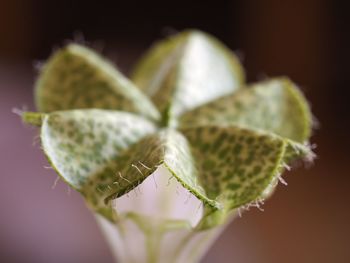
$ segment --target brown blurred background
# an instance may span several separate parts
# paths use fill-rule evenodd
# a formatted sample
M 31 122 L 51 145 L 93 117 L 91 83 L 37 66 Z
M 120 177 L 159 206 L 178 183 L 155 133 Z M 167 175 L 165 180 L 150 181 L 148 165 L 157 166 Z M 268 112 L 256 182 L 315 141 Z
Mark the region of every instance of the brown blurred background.
M 116 62 L 123 71 L 127 73 L 136 59 L 153 41 L 173 32 L 188 28 L 197 28 L 210 32 L 242 55 L 249 81 L 254 81 L 266 76 L 287 75 L 300 85 L 312 105 L 312 109 L 320 124 L 311 141 L 317 145 L 316 152 L 318 156 L 315 166 L 308 169 L 298 169 L 285 175 L 289 187 L 280 186 L 275 194 L 264 206 L 265 211 L 251 210 L 235 221 L 225 232 L 203 261 L 207 263 L 212 262 L 274 263 L 285 262 L 350 262 L 350 228 L 349 195 L 350 175 L 347 165 L 350 142 L 348 135 L 350 114 L 348 109 L 350 74 L 349 38 L 350 20 L 346 1 L 294 0 L 230 1 L 165 1 L 161 2 L 143 1 L 90 1 L 0 0 L 0 224 L 0 262 L 71 263 L 113 262 L 111 255 L 91 215 L 84 205 L 79 195 L 68 191 L 62 181 L 52 190 L 56 176 L 52 171 L 42 168 L 47 165 L 38 145 L 32 146 L 35 130 L 22 125 L 18 117 L 10 112 L 13 107 L 33 109 L 33 84 L 36 74 L 33 63 L 46 59 L 54 47 L 62 45 L 67 39 L 84 39 Z

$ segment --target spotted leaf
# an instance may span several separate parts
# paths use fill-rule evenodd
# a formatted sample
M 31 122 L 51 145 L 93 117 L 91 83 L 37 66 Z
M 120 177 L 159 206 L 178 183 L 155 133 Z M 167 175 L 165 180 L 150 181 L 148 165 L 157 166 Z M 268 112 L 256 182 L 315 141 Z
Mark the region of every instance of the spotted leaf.
M 41 139 L 43 149 L 48 158 L 50 163 L 62 178 L 66 182 L 73 188 L 82 193 L 92 206 L 101 206 L 100 203 L 111 193 L 106 190 L 106 186 L 113 182 L 118 175 L 117 171 L 119 171 L 117 165 L 122 158 L 122 153 L 145 136 L 156 131 L 156 129 L 153 123 L 139 116 L 129 113 L 105 110 L 92 109 L 90 110 L 75 110 L 54 112 L 49 114 L 25 113 L 23 117 L 25 121 L 38 125 L 41 121 Z
M 237 125 L 253 129 L 263 130 L 268 132 L 272 132 L 283 137 L 285 137 L 300 143 L 304 143 L 309 138 L 311 131 L 311 115 L 305 99 L 301 93 L 289 79 L 285 78 L 276 78 L 252 85 L 252 86 L 238 91 L 234 95 L 226 96 L 198 108 L 181 116 L 180 122 L 182 127 L 190 126 L 214 124 L 221 125 Z
M 267 134 L 240 128 L 210 126 L 212 127 L 198 127 L 181 130 L 182 134 L 172 129 L 164 129 L 154 134 L 145 137 L 127 151 L 116 161 L 123 166 L 118 165 L 113 169 L 120 172 L 119 176 L 115 176 L 113 180 L 103 187 L 104 191 L 112 194 L 106 200 L 113 199 L 131 190 L 148 176 L 160 165 L 164 165 L 183 186 L 203 202 L 208 212 L 205 216 L 199 228 L 204 228 L 211 226 L 222 223 L 228 213 L 233 209 L 249 203 L 260 197 L 268 186 L 281 172 L 286 146 L 286 142 L 278 136 L 272 136 Z M 222 215 L 219 222 L 217 214 Z
M 230 207 L 234 208 L 251 201 L 257 198 L 262 190 L 276 173 L 278 167 L 283 158 L 285 150 L 285 143 L 283 139 L 272 135 L 242 128 L 232 127 L 206 126 L 202 127 L 189 128 L 182 130 L 184 134 L 191 144 L 191 148 L 193 152 L 197 167 L 200 171 L 204 187 L 207 194 L 211 199 L 220 199 L 225 202 L 229 201 Z M 237 196 L 234 198 L 229 198 L 227 193 L 225 193 L 225 189 L 231 191 Z
M 307 141 L 311 133 L 311 114 L 304 96 L 288 78 L 272 79 L 244 88 L 244 73 L 236 57 L 216 39 L 202 32 L 189 30 L 158 43 L 148 52 L 137 66 L 132 79 L 140 90 L 111 65 L 90 49 L 74 44 L 69 45 L 54 54 L 43 68 L 36 86 L 36 99 L 38 108 L 45 113 L 25 113 L 22 118 L 27 122 L 41 127 L 41 138 L 43 149 L 53 167 L 68 184 L 82 194 L 91 208 L 111 221 L 116 219 L 115 211 L 110 207 L 110 201 L 132 191 L 160 166 L 169 170 L 172 177 L 204 204 L 204 214 L 196 230 L 202 230 L 225 222 L 236 209 L 269 196 L 284 169 L 292 162 L 298 159 L 313 156 Z
M 221 210 L 209 209 L 207 218 L 203 218 L 202 227 L 206 227 L 215 225 L 227 218 L 227 214 L 234 209 L 266 197 L 265 192 L 266 188 L 277 179 L 284 167 L 284 162 L 287 146 L 287 141 L 278 136 L 263 132 L 237 127 L 229 127 L 211 126 L 207 126 L 187 128 L 181 130 L 190 143 L 194 161 L 197 169 L 199 183 L 203 188 L 208 198 L 216 201 L 223 206 Z
M 163 118 L 168 119 L 208 102 L 221 96 L 232 93 L 240 87 L 244 81 L 244 75 L 243 70 L 238 60 L 235 55 L 215 38 L 199 31 L 189 30 L 161 41 L 148 51 L 137 66 L 133 75 L 132 80 L 143 90 L 148 94 L 163 114 Z
M 109 200 L 117 197 L 132 189 L 157 168 L 162 165 L 169 170 L 173 177 L 177 180 L 189 191 L 206 204 L 214 208 L 218 208 L 220 205 L 214 200 L 208 198 L 203 187 L 199 182 L 199 175 L 193 159 L 190 146 L 186 138 L 180 133 L 172 129 L 162 129 L 156 133 L 145 137 L 138 143 L 132 147 L 117 160 L 125 159 L 130 161 L 128 164 L 124 165 L 124 176 L 116 179 L 117 183 L 113 183 L 117 186 L 109 186 L 114 188 L 115 193 L 107 198 Z M 123 190 L 118 186 L 124 184 L 127 181 L 134 182 L 127 187 L 127 190 Z
M 112 109 L 138 113 L 154 119 L 159 118 L 159 113 L 147 97 L 138 89 L 111 64 L 89 48 L 75 44 L 71 44 L 54 53 L 53 55 L 43 67 L 36 84 L 36 103 L 39 111 L 45 112 L 49 112 L 61 110 L 91 108 Z

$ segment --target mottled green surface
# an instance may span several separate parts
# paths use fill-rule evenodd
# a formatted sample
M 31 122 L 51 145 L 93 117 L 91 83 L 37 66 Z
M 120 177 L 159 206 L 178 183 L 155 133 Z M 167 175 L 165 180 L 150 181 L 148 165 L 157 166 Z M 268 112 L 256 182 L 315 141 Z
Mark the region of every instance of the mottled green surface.
M 207 196 L 231 208 L 235 208 L 247 203 L 258 198 L 260 194 L 267 186 L 270 182 L 272 178 L 278 174 L 278 168 L 282 163 L 286 145 L 284 141 L 277 137 L 241 128 L 233 127 L 204 126 L 187 129 L 182 131 L 191 144 L 193 153 L 198 171 L 200 184 L 205 188 Z
M 311 114 L 305 98 L 295 85 L 287 78 L 270 79 L 247 87 L 244 81 L 244 73 L 235 56 L 214 38 L 198 31 L 186 31 L 159 43 L 146 54 L 137 67 L 133 79 L 140 90 L 109 64 L 91 50 L 74 44 L 57 51 L 46 64 L 39 78 L 36 90 L 37 107 L 45 113 L 24 113 L 23 120 L 41 128 L 41 138 L 43 149 L 51 164 L 67 183 L 82 194 L 90 207 L 112 221 L 118 218 L 109 205 L 111 200 L 128 193 L 157 169 L 159 165 L 164 165 L 182 185 L 203 202 L 205 214 L 199 225 L 199 229 L 211 227 L 224 222 L 234 210 L 268 197 L 272 192 L 282 172 L 291 163 L 301 158 L 309 158 L 313 156 L 308 144 L 311 131 Z
M 296 141 L 302 143 L 307 140 L 311 132 L 311 115 L 304 98 L 295 85 L 287 78 L 276 78 L 261 82 L 240 90 L 233 95 L 224 97 L 188 112 L 181 116 L 180 121 L 182 127 L 212 124 L 223 125 L 237 125 L 253 129 L 269 131 L 279 135 Z
M 44 112 L 50 112 L 60 110 L 72 109 L 95 108 L 120 110 L 137 113 L 156 119 L 159 118 L 159 113 L 146 96 L 137 88 L 110 63 L 92 50 L 86 47 L 75 44 L 71 44 L 55 52 L 43 68 L 36 83 L 36 90 L 35 97 L 38 110 Z
M 229 94 L 241 87 L 244 82 L 244 72 L 236 56 L 226 47 L 213 37 L 199 31 L 194 30 L 190 30 L 171 37 L 155 44 L 144 56 L 137 66 L 133 75 L 132 80 L 143 90 L 148 94 L 155 104 L 159 108 L 160 112 L 171 118 L 221 96 Z
M 132 114 L 123 112 L 104 110 L 91 109 L 89 110 L 81 110 L 59 111 L 48 114 L 44 114 L 39 117 L 42 121 L 41 136 L 42 146 L 51 164 L 61 176 L 69 185 L 83 194 L 87 199 L 90 205 L 100 208 L 105 206 L 104 199 L 116 191 L 130 187 L 128 181 L 120 181 L 120 172 L 125 173 L 123 169 L 130 166 L 127 162 L 132 160 L 124 157 L 127 155 L 136 158 L 135 162 L 140 161 L 143 154 L 148 154 L 142 148 L 137 156 L 139 144 L 135 147 L 132 146 L 146 135 L 153 133 L 156 129 L 154 124 L 139 116 Z M 135 174 L 128 174 L 129 181 L 135 184 Z M 36 114 L 26 114 L 27 121 L 33 120 Z M 127 151 L 130 147 L 134 150 L 131 154 Z M 119 184 L 112 184 L 117 181 Z

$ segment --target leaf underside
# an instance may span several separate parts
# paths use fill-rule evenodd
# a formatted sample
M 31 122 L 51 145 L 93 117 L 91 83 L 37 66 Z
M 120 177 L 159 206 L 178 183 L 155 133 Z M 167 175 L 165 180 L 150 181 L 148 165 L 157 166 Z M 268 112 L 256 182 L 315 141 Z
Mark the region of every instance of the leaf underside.
M 112 199 L 122 196 L 132 190 L 162 165 L 189 191 L 204 203 L 205 214 L 197 229 L 209 228 L 224 222 L 230 213 L 235 209 L 270 195 L 280 175 L 287 166 L 294 161 L 313 154 L 306 143 L 311 133 L 311 114 L 305 99 L 296 86 L 288 78 L 275 78 L 246 87 L 244 83 L 244 73 L 236 57 L 225 47 L 214 38 L 204 33 L 191 30 L 179 34 L 157 44 L 148 52 L 137 66 L 132 78 L 136 86 L 96 53 L 82 46 L 71 44 L 54 54 L 44 68 L 37 82 L 36 91 L 37 106 L 42 113 L 24 113 L 24 121 L 41 127 L 41 138 L 43 149 L 50 163 L 64 180 L 83 195 L 91 208 L 112 221 L 116 220 L 116 214 L 109 204 Z

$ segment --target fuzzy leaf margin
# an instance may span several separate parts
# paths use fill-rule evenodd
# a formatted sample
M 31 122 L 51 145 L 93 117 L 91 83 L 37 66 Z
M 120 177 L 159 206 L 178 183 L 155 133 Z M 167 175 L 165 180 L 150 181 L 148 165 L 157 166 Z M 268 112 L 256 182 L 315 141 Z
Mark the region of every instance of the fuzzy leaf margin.
M 47 114 L 37 113 L 24 113 L 23 120 L 28 123 L 41 126 L 40 136 L 43 150 L 52 166 L 65 182 L 84 196 L 88 204 L 111 219 L 111 212 L 109 208 L 105 206 L 104 199 L 112 193 L 113 189 L 109 187 L 120 174 L 118 173 L 128 160 L 124 160 L 122 157 L 130 147 L 147 135 L 155 132 L 156 128 L 153 123 L 142 117 L 130 113 L 95 109 L 79 110 L 60 111 Z M 127 189 L 126 182 L 122 182 L 119 186 Z
M 207 214 L 200 223 L 199 228 L 208 228 L 224 222 L 233 210 L 257 200 L 266 198 L 266 189 L 277 180 L 279 175 L 283 172 L 287 161 L 287 156 L 291 155 L 295 158 L 302 158 L 305 152 L 294 150 L 288 147 L 288 141 L 279 136 L 264 132 L 238 127 L 226 127 L 211 125 L 180 129 L 181 131 L 189 141 L 200 179 L 208 198 L 217 201 L 222 207 L 222 209 L 206 209 Z
M 203 125 L 234 125 L 270 132 L 303 144 L 310 136 L 311 132 L 312 120 L 311 113 L 306 100 L 294 83 L 284 76 L 279 78 L 274 78 L 254 84 L 246 88 L 241 89 L 232 95 L 223 97 L 184 114 L 180 118 L 180 127 Z
M 159 113 L 151 101 L 120 72 L 109 62 L 103 58 L 93 50 L 84 46 L 76 44 L 70 44 L 55 52 L 44 65 L 36 82 L 35 95 L 35 99 L 38 110 L 42 112 L 50 112 L 62 110 L 93 108 L 120 110 L 140 114 L 149 118 L 156 120 L 160 117 Z
M 23 117 L 25 121 L 37 125 L 41 121 L 41 138 L 43 149 L 51 164 L 66 182 L 83 195 L 90 207 L 110 220 L 117 220 L 113 209 L 108 206 L 109 201 L 131 191 L 157 169 L 160 165 L 164 165 L 184 187 L 205 204 L 206 212 L 197 229 L 205 229 L 222 223 L 232 210 L 260 198 L 264 198 L 263 194 L 268 187 L 284 169 L 285 162 L 290 160 L 290 156 L 300 157 L 303 152 L 288 146 L 287 140 L 274 135 L 237 127 L 201 126 L 178 130 L 170 129 L 158 130 L 152 123 L 141 117 L 127 113 L 94 109 L 92 110 L 77 110 L 54 112 L 49 114 L 27 113 Z
M 199 230 L 209 228 L 224 222 L 235 209 L 270 195 L 281 172 L 293 161 L 313 154 L 306 143 L 311 133 L 311 114 L 305 98 L 288 78 L 278 78 L 255 84 L 248 88 L 243 87 L 244 73 L 236 57 L 216 39 L 202 32 L 190 30 L 186 31 L 159 43 L 147 53 L 136 68 L 133 79 L 160 109 L 161 115 L 149 99 L 108 62 L 88 48 L 74 44 L 69 45 L 56 53 L 45 66 L 36 86 L 36 97 L 38 108 L 47 113 L 24 113 L 23 118 L 25 122 L 41 127 L 41 139 L 44 151 L 54 169 L 67 183 L 82 194 L 91 208 L 113 222 L 117 216 L 109 201 L 127 193 L 132 190 L 162 165 L 190 192 L 204 203 L 205 213 L 197 228 Z M 157 120 L 162 119 L 160 124 L 170 128 L 161 128 L 145 118 Z M 178 120 L 180 115 L 178 130 L 174 129 Z M 134 112 L 146 117 L 136 116 Z

